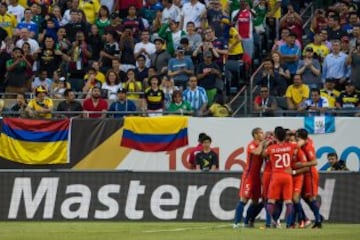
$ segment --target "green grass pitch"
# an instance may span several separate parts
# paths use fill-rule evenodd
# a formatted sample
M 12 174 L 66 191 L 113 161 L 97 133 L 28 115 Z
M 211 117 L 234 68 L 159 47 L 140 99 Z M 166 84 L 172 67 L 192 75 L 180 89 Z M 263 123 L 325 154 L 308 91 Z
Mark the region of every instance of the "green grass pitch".
M 0 222 L 0 240 L 93 240 L 97 239 L 106 240 L 118 239 L 125 240 L 164 240 L 168 239 L 185 240 L 230 240 L 234 239 L 241 240 L 268 239 L 266 240 L 294 240 L 298 239 L 305 240 L 309 239 L 324 240 L 338 240 L 359 239 L 360 233 L 360 224 L 324 224 L 323 229 L 260 229 L 261 223 L 257 223 L 257 228 L 251 229 L 232 229 L 231 223 L 221 222 L 211 223 L 201 222 L 193 223 L 189 222 L 89 222 L 67 222 Z

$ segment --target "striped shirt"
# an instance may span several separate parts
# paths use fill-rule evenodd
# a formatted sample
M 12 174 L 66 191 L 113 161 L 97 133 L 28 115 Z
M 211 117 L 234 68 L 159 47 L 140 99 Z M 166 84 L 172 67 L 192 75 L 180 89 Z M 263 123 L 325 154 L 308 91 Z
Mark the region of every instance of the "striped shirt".
M 208 102 L 208 98 L 205 89 L 202 87 L 197 86 L 194 90 L 189 89 L 191 88 L 186 89 L 183 93 L 183 100 L 189 102 L 193 110 L 200 110 L 202 106 Z

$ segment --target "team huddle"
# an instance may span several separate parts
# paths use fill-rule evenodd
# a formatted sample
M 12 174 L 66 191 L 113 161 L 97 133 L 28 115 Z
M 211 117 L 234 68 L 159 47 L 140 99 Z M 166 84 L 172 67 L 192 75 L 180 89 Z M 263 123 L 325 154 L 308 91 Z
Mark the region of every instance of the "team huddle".
M 266 211 L 266 227 L 279 227 L 279 220 L 284 203 L 286 211 L 285 214 L 286 228 L 304 228 L 311 225 L 311 221 L 306 217 L 300 201 L 301 197 L 308 204 L 314 215 L 315 222 L 311 228 L 322 228 L 322 218 L 319 211 L 319 206 L 317 201 L 319 176 L 316 167 L 317 163 L 313 141 L 308 136 L 306 129 L 298 129 L 294 134 L 291 130 L 280 127 L 276 127 L 273 132 L 269 132 L 265 134 L 261 128 L 256 128 L 252 130 L 253 140 L 248 144 L 247 151 L 247 164 L 242 176 L 239 194 L 240 199 L 236 208 L 234 224 L 234 228 L 241 227 L 240 222 L 242 221 L 244 208 L 250 199 L 251 203 L 247 210 L 245 218 L 243 220 L 245 227 L 253 227 L 255 219 L 264 206 Z M 265 161 L 265 165 L 263 173 L 261 176 L 261 169 Z

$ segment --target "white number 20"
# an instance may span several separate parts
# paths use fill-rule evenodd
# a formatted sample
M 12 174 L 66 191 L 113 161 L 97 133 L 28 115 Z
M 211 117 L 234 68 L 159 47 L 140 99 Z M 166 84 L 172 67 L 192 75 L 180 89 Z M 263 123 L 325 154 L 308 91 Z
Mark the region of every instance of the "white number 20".
M 289 153 L 283 153 L 281 154 L 274 154 L 275 158 L 276 158 L 275 161 L 275 168 L 286 168 L 290 166 L 290 160 L 291 158 Z

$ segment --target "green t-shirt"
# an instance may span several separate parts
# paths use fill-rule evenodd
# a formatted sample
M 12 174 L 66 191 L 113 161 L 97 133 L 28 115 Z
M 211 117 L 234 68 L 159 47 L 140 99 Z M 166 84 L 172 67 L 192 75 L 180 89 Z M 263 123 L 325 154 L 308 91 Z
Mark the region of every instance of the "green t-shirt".
M 173 102 L 170 105 L 168 109 L 169 112 L 174 112 L 187 111 L 191 111 L 192 109 L 190 103 L 186 101 L 182 101 L 181 104 L 177 104 Z

